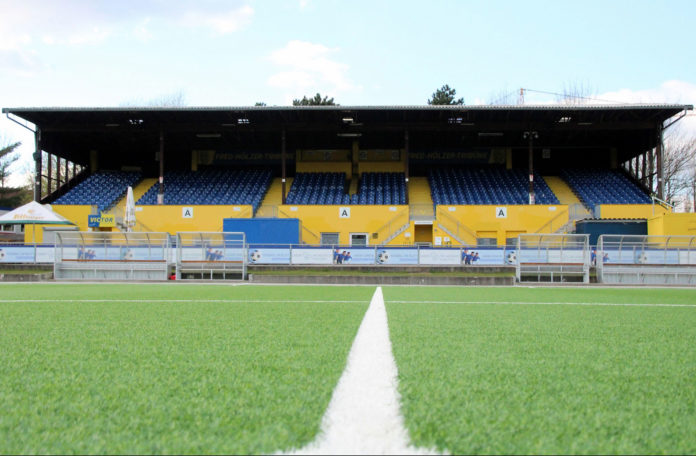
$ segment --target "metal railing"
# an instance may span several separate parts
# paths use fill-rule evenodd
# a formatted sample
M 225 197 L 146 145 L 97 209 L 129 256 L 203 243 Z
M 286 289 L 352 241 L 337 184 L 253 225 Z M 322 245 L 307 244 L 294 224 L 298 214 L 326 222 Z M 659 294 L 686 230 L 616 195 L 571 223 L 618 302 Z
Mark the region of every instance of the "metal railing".
M 475 232 L 455 218 L 447 213 L 443 210 L 440 210 L 437 215 L 437 221 L 439 226 L 443 228 L 460 243 L 466 245 L 477 245 L 477 236 Z M 465 235 L 471 238 L 471 242 L 467 242 L 463 239 Z
M 409 212 L 408 208 L 404 208 L 377 230 L 376 229 L 377 237 L 380 243 L 386 243 L 390 240 L 389 237 L 410 223 L 409 216 Z

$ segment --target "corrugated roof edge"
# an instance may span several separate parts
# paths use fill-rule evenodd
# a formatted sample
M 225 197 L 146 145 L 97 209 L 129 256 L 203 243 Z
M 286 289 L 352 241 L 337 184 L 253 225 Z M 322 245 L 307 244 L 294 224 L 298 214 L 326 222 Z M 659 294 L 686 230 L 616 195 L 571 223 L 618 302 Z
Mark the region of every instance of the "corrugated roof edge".
M 54 111 L 59 112 L 114 111 L 118 112 L 141 111 L 243 111 L 315 110 L 336 111 L 383 110 L 431 110 L 454 111 L 481 110 L 479 111 L 494 110 L 567 111 L 616 110 L 645 109 L 666 109 L 693 110 L 693 105 L 673 104 L 632 104 L 610 105 L 605 105 L 457 105 L 405 105 L 383 106 L 344 106 L 340 105 L 334 106 L 224 106 L 174 107 L 26 107 L 2 108 L 2 113 L 29 112 L 43 111 L 48 112 Z

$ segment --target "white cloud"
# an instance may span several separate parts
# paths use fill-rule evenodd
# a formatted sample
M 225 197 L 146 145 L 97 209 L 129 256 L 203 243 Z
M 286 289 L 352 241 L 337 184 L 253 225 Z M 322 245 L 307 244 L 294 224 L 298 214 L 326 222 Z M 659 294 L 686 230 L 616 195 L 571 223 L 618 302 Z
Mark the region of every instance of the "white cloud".
M 623 89 L 616 91 L 603 93 L 594 97 L 602 100 L 606 100 L 619 103 L 662 103 L 693 104 L 696 99 L 696 85 L 688 82 L 677 80 L 669 80 L 662 83 L 659 87 L 639 90 Z
M 288 90 L 294 90 L 294 97 L 313 94 L 303 92 L 308 88 L 312 92 L 320 91 L 326 95 L 331 96 L 361 89 L 361 87 L 353 83 L 347 76 L 349 66 L 330 58 L 339 50 L 329 48 L 323 45 L 298 40 L 294 40 L 287 43 L 285 47 L 274 51 L 269 55 L 269 60 L 278 66 L 285 67 L 285 69 L 269 77 L 267 81 L 270 86 Z
M 659 87 L 639 90 L 623 89 L 616 91 L 600 94 L 596 98 L 620 103 L 677 104 L 683 105 L 686 104 L 693 105 L 696 101 L 696 85 L 689 82 L 677 80 L 669 80 L 662 83 Z M 685 117 L 679 121 L 676 125 L 678 129 L 686 134 L 696 136 L 696 113 L 689 111 Z
M 206 27 L 211 29 L 220 34 L 228 34 L 239 30 L 248 25 L 251 21 L 254 11 L 249 5 L 245 5 L 238 8 L 223 12 L 215 11 L 191 11 L 186 13 L 182 19 L 182 23 L 191 27 Z

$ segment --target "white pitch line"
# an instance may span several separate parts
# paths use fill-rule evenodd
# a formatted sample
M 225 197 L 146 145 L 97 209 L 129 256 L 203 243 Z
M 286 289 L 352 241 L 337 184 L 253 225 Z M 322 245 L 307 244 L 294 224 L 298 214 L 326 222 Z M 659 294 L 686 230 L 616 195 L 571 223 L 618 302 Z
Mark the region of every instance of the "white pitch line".
M 111 303 L 115 302 L 122 303 L 140 303 L 144 302 L 155 303 L 159 302 L 182 303 L 194 302 L 199 303 L 364 303 L 364 300 L 261 300 L 247 299 L 243 300 L 221 299 L 3 299 L 2 302 L 25 303 L 68 302 L 91 303 Z
M 566 305 L 589 306 L 615 306 L 638 307 L 696 307 L 696 304 L 681 304 L 659 303 L 620 303 L 592 302 L 538 302 L 516 301 L 432 301 L 390 300 L 389 302 L 393 303 L 418 304 L 422 303 L 433 304 L 481 304 L 504 305 Z
M 292 454 L 436 454 L 431 450 L 412 447 L 400 410 L 400 396 L 398 392 L 397 370 L 390 343 L 386 312 L 381 287 L 377 287 L 351 348 L 345 369 L 335 389 L 322 421 L 320 433 L 316 440 L 303 448 L 292 452 Z

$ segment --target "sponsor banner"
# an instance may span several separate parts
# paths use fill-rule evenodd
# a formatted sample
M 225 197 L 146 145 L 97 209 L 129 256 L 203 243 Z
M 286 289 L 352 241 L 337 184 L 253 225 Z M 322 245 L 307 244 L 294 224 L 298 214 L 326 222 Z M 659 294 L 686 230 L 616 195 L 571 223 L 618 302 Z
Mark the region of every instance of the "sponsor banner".
M 110 214 L 103 213 L 99 215 L 88 215 L 88 227 L 115 227 L 115 214 Z
M 333 264 L 333 250 L 329 248 L 293 248 L 291 257 L 292 261 L 292 264 Z
M 250 248 L 248 261 L 252 264 L 290 264 L 290 248 Z
M 204 249 L 200 247 L 183 247 L 181 250 L 181 261 L 188 261 L 212 262 L 216 261 L 242 261 L 244 256 L 244 252 L 242 248 L 231 249 L 222 247 L 216 248 L 215 245 Z
M 604 263 L 611 264 L 696 264 L 696 252 L 691 252 L 691 263 L 689 263 L 688 252 L 680 252 L 676 250 L 641 250 L 625 249 L 621 250 L 605 249 L 604 254 Z
M 352 264 L 371 265 L 375 264 L 375 248 L 345 247 L 347 248 L 342 248 L 334 249 L 333 254 L 333 264 Z
M 517 253 L 517 257 L 520 263 L 548 263 L 547 251 L 543 250 L 528 250 L 523 248 Z
M 480 250 L 472 249 L 462 249 L 461 254 L 461 263 L 466 265 L 467 254 L 469 257 L 469 264 L 474 265 L 493 265 L 516 264 L 516 255 L 513 251 L 495 248 L 493 249 L 484 249 Z
M 548 262 L 553 263 L 584 263 L 584 250 L 569 250 L 549 249 L 548 252 Z
M 53 263 L 55 254 L 55 246 L 47 246 L 45 247 L 37 247 L 36 254 L 36 263 Z
M 634 256 L 634 260 L 635 264 L 679 264 L 679 256 L 677 251 L 673 250 L 644 250 L 646 251 L 636 252 Z
M 418 264 L 418 249 L 409 249 L 405 248 L 401 249 L 397 248 L 378 248 L 376 255 L 376 264 Z
M 428 265 L 456 265 L 462 263 L 461 254 L 461 249 L 450 249 L 442 248 L 432 249 L 422 248 L 420 252 L 419 264 Z
M 679 251 L 679 264 L 689 264 L 693 265 L 696 264 L 696 251 Z
M 18 246 L 16 247 L 0 247 L 0 262 L 7 263 L 33 263 L 35 259 L 34 246 Z
M 119 261 L 129 261 L 133 260 L 140 261 L 160 261 L 164 260 L 164 249 L 160 247 L 143 247 L 111 246 L 107 247 L 99 246 L 95 247 L 89 246 L 79 246 L 76 248 L 64 248 L 62 254 L 63 259 L 70 260 Z

